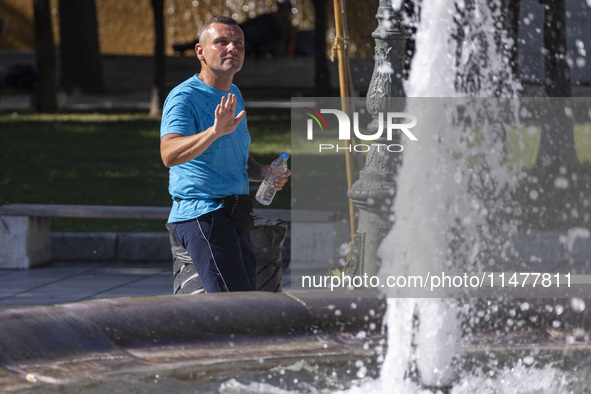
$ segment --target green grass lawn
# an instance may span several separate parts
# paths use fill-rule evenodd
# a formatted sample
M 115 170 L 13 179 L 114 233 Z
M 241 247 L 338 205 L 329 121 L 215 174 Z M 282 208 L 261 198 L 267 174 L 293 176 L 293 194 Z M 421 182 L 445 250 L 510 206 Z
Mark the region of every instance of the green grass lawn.
M 0 113 L 0 205 L 12 203 L 169 206 L 168 181 L 168 170 L 161 162 L 159 151 L 159 120 L 142 113 L 105 111 L 98 113 L 81 112 L 45 115 L 29 113 Z M 575 224 L 585 226 L 591 214 L 588 192 L 591 176 L 591 122 L 575 125 L 575 138 L 579 160 L 583 163 L 582 172 L 566 191 L 556 191 L 552 185 L 553 179 L 539 179 L 540 187 L 547 191 L 544 197 L 532 202 L 528 197 L 531 186 L 526 185 L 517 194 L 523 201 L 523 206 L 532 207 L 544 205 L 543 210 L 532 210 L 528 220 L 535 221 L 542 217 L 544 223 L 538 227 L 557 228 L 571 223 L 570 219 L 577 214 Z M 298 170 L 292 175 L 300 193 L 314 197 L 314 209 L 337 210 L 347 213 L 346 183 L 343 158 L 297 150 L 297 156 L 289 160 L 298 163 Z M 290 109 L 253 109 L 248 111 L 249 129 L 252 137 L 251 152 L 260 163 L 269 163 L 283 151 L 291 153 Z M 163 224 L 156 221 L 131 221 L 76 219 L 53 220 L 53 231 L 163 231 Z M 535 162 L 539 140 L 539 131 L 527 129 L 511 130 L 508 135 L 507 151 L 510 165 L 520 164 L 528 171 Z M 289 209 L 292 203 L 291 181 L 277 194 L 271 208 Z M 320 169 L 330 176 L 321 188 L 306 184 L 306 179 L 317 173 Z M 256 202 L 254 208 L 264 208 Z M 252 194 L 257 190 L 254 183 Z
M 168 192 L 168 170 L 161 162 L 159 151 L 159 131 L 160 121 L 142 113 L 81 113 L 60 114 L 0 113 L 0 205 L 12 203 L 167 206 L 171 204 Z M 282 151 L 290 152 L 290 129 L 289 110 L 273 110 L 272 115 L 266 110 L 250 110 L 248 120 L 253 142 L 250 150 L 260 163 L 270 163 Z M 110 220 L 60 219 L 53 222 L 53 230 L 116 231 L 158 231 L 163 229 L 162 224 L 154 221 L 126 221 Z M 278 194 L 271 208 L 289 208 L 290 200 L 290 185 Z M 255 202 L 257 208 L 263 208 Z

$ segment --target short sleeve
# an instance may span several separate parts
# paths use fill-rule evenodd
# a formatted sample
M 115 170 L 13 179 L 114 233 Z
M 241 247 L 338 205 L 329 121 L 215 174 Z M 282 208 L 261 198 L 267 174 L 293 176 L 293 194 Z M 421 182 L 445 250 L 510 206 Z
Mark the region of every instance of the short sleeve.
M 199 129 L 198 117 L 191 103 L 189 95 L 181 91 L 174 95 L 169 96 L 165 102 L 163 109 L 163 113 L 161 123 L 160 138 L 167 134 L 171 134 L 174 133 L 188 136 L 196 134 Z

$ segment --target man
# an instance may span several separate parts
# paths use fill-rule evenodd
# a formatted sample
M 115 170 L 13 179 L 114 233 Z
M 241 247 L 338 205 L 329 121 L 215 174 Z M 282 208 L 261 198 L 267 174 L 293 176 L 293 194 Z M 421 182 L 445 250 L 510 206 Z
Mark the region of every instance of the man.
M 206 292 L 248 291 L 256 289 L 256 263 L 248 230 L 238 225 L 226 212 L 218 199 L 230 196 L 248 196 L 249 181 L 261 181 L 270 168 L 256 162 L 249 153 L 250 136 L 248 132 L 243 100 L 239 89 L 232 84 L 233 76 L 241 69 L 245 56 L 243 32 L 232 18 L 217 17 L 206 23 L 201 30 L 199 42 L 195 47 L 202 71 L 173 89 L 164 104 L 161 128 L 161 154 L 164 164 L 170 168 L 169 191 L 173 198 L 173 204 L 169 218 L 177 238 L 192 259 Z M 274 185 L 279 190 L 285 186 L 289 172 Z

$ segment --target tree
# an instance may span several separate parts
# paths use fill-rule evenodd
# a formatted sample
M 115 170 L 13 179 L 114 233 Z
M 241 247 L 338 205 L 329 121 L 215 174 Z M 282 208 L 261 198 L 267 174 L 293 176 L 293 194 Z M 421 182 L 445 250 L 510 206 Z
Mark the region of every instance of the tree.
M 51 8 L 48 0 L 33 0 L 34 13 L 35 35 L 35 44 L 36 58 L 38 73 L 38 80 L 34 106 L 38 112 L 49 112 L 57 110 L 56 87 L 56 72 L 55 49 L 51 19 Z
M 548 97 L 571 97 L 570 70 L 566 60 L 567 54 L 566 31 L 566 9 L 565 0 L 539 0 L 544 7 L 544 27 L 543 31 L 544 51 L 544 67 L 545 71 L 544 84 L 545 92 Z M 539 171 L 549 171 L 556 174 L 562 169 L 569 171 L 577 171 L 580 167 L 575 147 L 573 121 L 566 113 L 565 105 L 558 106 L 550 102 L 542 122 L 541 139 L 535 169 Z
M 165 52 L 164 11 L 164 0 L 152 0 L 154 27 L 154 35 L 155 39 L 154 46 L 154 55 L 153 59 L 154 63 L 150 111 L 150 115 L 157 116 L 162 114 L 162 109 L 165 97 Z
M 519 22 L 520 4 L 520 0 L 508 0 L 506 20 L 507 29 L 508 36 L 513 42 L 509 52 L 510 56 L 510 65 L 513 77 L 516 81 L 519 80 L 518 69 L 518 44 Z
M 61 84 L 67 93 L 99 93 L 104 91 L 103 78 L 98 36 L 98 25 L 96 13 L 95 0 L 60 0 L 59 4 L 61 56 Z
M 326 20 L 327 16 L 327 8 L 326 0 L 314 0 L 315 18 L 315 77 L 316 95 L 322 97 L 331 96 L 330 76 L 326 54 L 326 29 L 327 24 Z

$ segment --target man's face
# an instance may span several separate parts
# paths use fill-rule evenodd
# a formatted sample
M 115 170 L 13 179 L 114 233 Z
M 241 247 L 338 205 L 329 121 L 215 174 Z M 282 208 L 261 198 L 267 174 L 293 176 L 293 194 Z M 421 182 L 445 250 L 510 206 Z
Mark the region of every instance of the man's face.
M 218 23 L 212 23 L 207 29 L 208 33 L 203 44 L 199 43 L 196 46 L 196 52 L 199 59 L 203 65 L 215 73 L 230 74 L 234 74 L 240 70 L 243 64 L 245 54 L 244 43 L 244 36 L 242 30 L 236 25 L 229 25 Z

